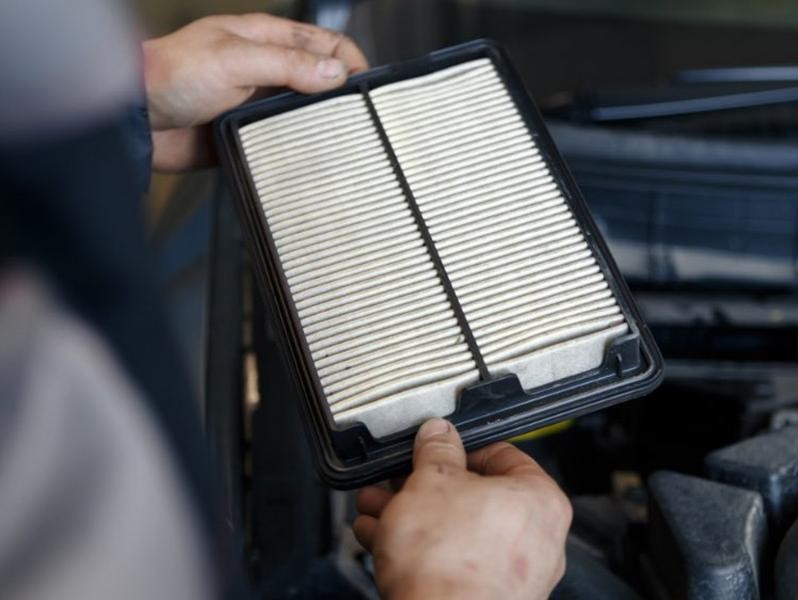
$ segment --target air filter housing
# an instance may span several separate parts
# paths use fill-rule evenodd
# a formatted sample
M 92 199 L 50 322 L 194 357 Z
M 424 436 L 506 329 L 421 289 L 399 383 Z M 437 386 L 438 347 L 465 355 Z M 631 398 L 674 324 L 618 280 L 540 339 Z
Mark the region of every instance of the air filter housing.
M 503 51 L 490 42 L 480 41 L 438 52 L 419 60 L 375 69 L 350 79 L 343 88 L 315 96 L 286 94 L 237 109 L 220 118 L 216 132 L 220 154 L 234 189 L 262 290 L 280 323 L 285 354 L 301 393 L 303 416 L 325 480 L 339 488 L 360 485 L 398 473 L 409 465 L 415 427 L 431 416 L 447 417 L 458 426 L 468 449 L 643 394 L 658 384 L 662 371 L 661 357 L 543 124 Z

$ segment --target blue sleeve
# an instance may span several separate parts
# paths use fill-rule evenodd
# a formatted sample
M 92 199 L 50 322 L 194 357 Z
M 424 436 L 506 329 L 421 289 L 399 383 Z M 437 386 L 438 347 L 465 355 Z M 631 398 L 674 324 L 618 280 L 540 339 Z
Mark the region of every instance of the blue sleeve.
M 140 102 L 128 108 L 127 120 L 129 125 L 126 132 L 126 141 L 135 171 L 134 176 L 134 183 L 136 191 L 141 195 L 147 192 L 150 184 L 152 161 L 153 146 L 148 112 L 146 104 L 146 99 L 142 97 Z

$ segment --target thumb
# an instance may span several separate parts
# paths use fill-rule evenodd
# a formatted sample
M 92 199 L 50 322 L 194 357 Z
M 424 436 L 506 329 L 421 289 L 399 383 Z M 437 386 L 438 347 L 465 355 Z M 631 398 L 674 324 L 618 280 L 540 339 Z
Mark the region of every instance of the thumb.
M 413 460 L 414 471 L 424 468 L 435 467 L 441 474 L 451 470 L 464 470 L 466 465 L 466 456 L 460 436 L 454 426 L 446 420 L 440 419 L 431 419 L 423 424 L 416 435 Z

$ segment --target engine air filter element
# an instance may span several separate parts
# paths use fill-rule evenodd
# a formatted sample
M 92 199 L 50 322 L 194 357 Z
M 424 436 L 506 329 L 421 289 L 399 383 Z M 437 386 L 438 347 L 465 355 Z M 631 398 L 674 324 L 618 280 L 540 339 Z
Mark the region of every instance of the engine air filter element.
M 233 110 L 216 124 L 220 153 L 234 187 L 263 293 L 272 303 L 282 327 L 282 341 L 303 399 L 303 414 L 325 478 L 334 485 L 348 487 L 383 478 L 408 466 L 415 427 L 431 416 L 446 416 L 458 426 L 468 449 L 642 394 L 659 383 L 662 360 L 539 116 L 502 51 L 488 42 L 475 42 L 400 65 L 380 68 L 353 77 L 342 89 L 316 96 L 288 94 Z

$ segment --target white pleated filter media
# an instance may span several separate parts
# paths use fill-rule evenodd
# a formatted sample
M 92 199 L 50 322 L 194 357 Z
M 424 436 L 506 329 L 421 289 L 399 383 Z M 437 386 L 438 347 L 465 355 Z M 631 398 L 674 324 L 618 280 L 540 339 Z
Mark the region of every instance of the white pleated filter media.
M 476 367 L 434 266 L 360 93 L 331 99 L 250 124 L 240 130 L 241 142 L 320 381 L 335 420 L 340 426 L 363 421 L 374 436 L 384 436 L 430 417 L 453 413 L 459 390 L 479 379 Z
M 335 422 L 342 426 L 362 421 L 377 438 L 454 411 L 460 391 L 478 380 L 477 367 L 362 95 L 351 93 L 248 124 L 239 130 L 241 143 L 316 370 Z M 611 340 L 627 332 L 628 326 L 583 235 L 515 105 L 489 59 L 479 59 L 427 75 L 382 86 L 369 93 L 491 375 L 515 372 L 526 390 L 598 367 Z
M 515 373 L 526 390 L 599 367 L 609 342 L 628 331 L 626 321 L 561 191 L 501 79 L 487 57 L 427 75 L 377 88 L 371 95 L 381 121 L 419 207 L 490 373 Z

